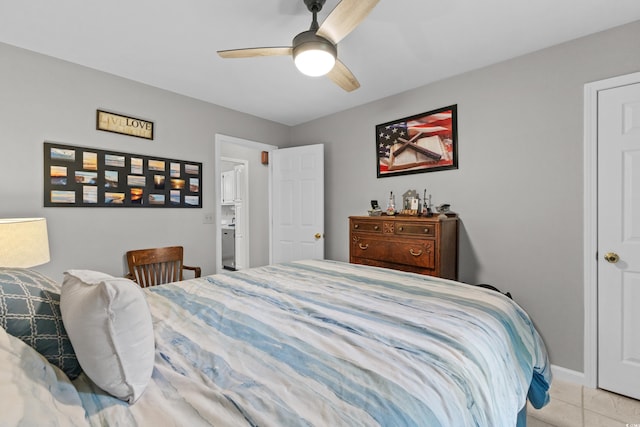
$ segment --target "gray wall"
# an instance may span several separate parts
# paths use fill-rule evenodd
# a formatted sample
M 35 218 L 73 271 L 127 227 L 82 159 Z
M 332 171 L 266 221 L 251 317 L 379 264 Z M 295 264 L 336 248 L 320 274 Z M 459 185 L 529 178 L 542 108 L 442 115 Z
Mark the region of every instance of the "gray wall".
M 51 251 L 51 262 L 37 269 L 57 280 L 61 280 L 63 271 L 75 268 L 95 269 L 119 276 L 126 272 L 123 255 L 129 249 L 178 244 L 185 246 L 185 257 L 190 265 L 201 265 L 204 275 L 215 271 L 215 225 L 203 223 L 203 212 L 214 212 L 214 140 L 217 133 L 278 145 L 289 140 L 289 127 L 96 71 L 0 43 L 0 217 L 44 216 L 48 221 Z M 69 208 L 43 208 L 43 144 L 45 140 L 75 145 L 184 160 L 203 162 L 203 209 Z M 126 114 L 155 121 L 155 139 L 151 141 L 95 130 L 97 108 Z
M 583 85 L 588 82 L 640 70 L 640 22 L 631 24 L 458 76 L 292 128 L 291 145 L 326 143 L 326 256 L 331 259 L 348 260 L 348 215 L 365 214 L 371 199 L 378 199 L 384 208 L 390 191 L 400 195 L 410 188 L 431 193 L 436 204 L 448 202 L 461 218 L 459 280 L 475 283 L 490 283 L 512 293 L 517 302 L 528 311 L 544 337 L 554 364 L 579 372 L 583 370 L 583 159 Z M 376 179 L 375 125 L 451 104 L 458 104 L 459 170 Z

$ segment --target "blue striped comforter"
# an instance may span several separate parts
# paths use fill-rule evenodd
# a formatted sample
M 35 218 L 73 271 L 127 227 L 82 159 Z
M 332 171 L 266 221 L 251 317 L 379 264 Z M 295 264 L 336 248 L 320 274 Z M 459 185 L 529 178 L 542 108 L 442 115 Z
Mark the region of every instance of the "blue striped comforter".
M 538 406 L 546 403 L 550 377 L 545 347 L 525 311 L 500 293 L 459 283 L 401 272 L 330 261 L 303 261 L 205 277 L 148 289 L 148 296 L 156 337 L 156 363 L 151 382 L 143 396 L 132 407 L 101 392 L 83 375 L 74 382 L 91 425 L 130 426 L 242 426 L 493 426 L 515 426 L 517 414 L 524 405 L 533 376 Z

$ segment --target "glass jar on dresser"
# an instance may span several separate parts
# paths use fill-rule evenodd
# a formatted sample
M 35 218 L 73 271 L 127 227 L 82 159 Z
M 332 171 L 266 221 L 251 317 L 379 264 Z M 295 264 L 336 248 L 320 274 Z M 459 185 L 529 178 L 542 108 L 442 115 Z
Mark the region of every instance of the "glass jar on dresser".
M 362 264 L 382 267 L 457 280 L 458 236 L 458 217 L 450 213 L 446 218 L 435 216 L 431 217 L 397 216 L 349 216 L 350 240 L 350 263 Z

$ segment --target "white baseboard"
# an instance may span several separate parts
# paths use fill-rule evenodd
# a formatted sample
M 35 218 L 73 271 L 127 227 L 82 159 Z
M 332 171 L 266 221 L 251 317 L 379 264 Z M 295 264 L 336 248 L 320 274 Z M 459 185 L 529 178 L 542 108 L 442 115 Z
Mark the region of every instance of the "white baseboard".
M 579 385 L 585 385 L 585 373 L 576 371 L 551 364 L 551 370 L 553 379 L 573 383 Z

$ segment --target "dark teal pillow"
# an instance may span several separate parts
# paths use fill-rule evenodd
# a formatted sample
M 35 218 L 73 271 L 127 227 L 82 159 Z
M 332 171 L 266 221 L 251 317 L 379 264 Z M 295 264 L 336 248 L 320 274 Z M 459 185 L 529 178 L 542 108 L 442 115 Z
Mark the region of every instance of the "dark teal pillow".
M 81 369 L 63 323 L 60 310 L 60 295 L 59 286 L 49 278 L 33 270 L 9 268 L 0 268 L 0 325 L 10 334 L 20 339 L 32 347 L 46 358 L 52 364 L 60 368 L 70 379 L 74 379 L 81 373 Z

